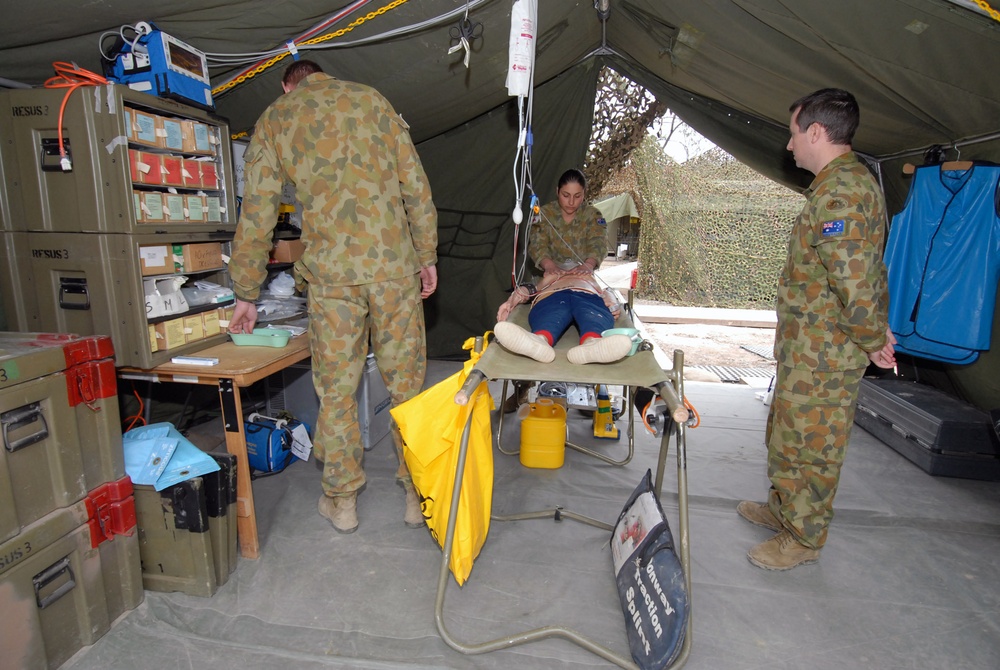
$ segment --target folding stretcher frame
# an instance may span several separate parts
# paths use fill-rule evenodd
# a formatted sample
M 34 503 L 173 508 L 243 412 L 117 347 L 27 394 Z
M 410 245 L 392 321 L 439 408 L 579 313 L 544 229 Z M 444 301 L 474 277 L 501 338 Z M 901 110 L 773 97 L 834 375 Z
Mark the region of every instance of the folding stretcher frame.
M 683 402 L 683 351 L 674 350 L 672 370 L 662 371 L 651 350 L 643 349 L 619 362 L 601 365 L 574 365 L 567 362 L 565 351 L 575 344 L 571 331 L 556 345 L 556 360 L 548 364 L 540 364 L 528 358 L 507 352 L 499 345 L 489 346 L 473 369 L 455 400 L 459 405 L 468 403 L 483 380 L 538 381 L 541 374 L 550 380 L 570 383 L 622 385 L 626 387 L 626 396 L 630 396 L 629 387 L 647 387 L 655 390 L 667 405 L 670 418 L 662 434 L 654 485 L 660 496 L 671 434 L 677 436 L 677 475 L 678 521 L 677 545 L 689 600 L 691 595 L 690 556 L 688 521 L 688 498 L 686 472 L 686 426 L 688 412 Z M 468 644 L 458 640 L 447 630 L 444 619 L 444 603 L 460 493 L 467 455 L 472 418 L 471 413 L 462 436 L 439 578 L 435 609 L 436 626 L 444 641 L 455 650 L 472 656 L 552 637 L 563 638 L 623 668 L 638 668 L 632 660 L 619 655 L 571 629 L 558 626 L 547 626 L 475 644 Z M 496 520 L 503 521 L 536 518 L 568 518 L 611 531 L 613 525 L 558 508 L 506 516 L 492 516 Z M 585 448 L 567 443 L 570 447 L 598 457 L 612 464 L 623 465 L 631 459 L 634 448 L 630 401 L 629 452 L 624 460 L 616 461 Z M 670 668 L 682 668 L 689 656 L 692 639 L 692 620 L 689 615 L 683 648 Z M 526 326 L 527 308 L 517 308 L 512 318 L 516 322 Z M 631 323 L 624 311 L 616 326 L 630 327 Z

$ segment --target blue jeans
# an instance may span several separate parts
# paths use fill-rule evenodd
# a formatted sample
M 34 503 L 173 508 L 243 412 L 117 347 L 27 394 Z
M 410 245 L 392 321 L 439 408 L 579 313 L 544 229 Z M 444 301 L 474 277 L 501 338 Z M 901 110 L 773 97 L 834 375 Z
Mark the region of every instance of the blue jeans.
M 581 336 L 587 333 L 595 333 L 599 336 L 603 331 L 614 327 L 614 318 L 601 296 L 574 290 L 562 290 L 547 297 L 533 306 L 529 314 L 529 325 L 532 332 L 546 331 L 552 335 L 554 344 L 571 324 L 575 323 Z

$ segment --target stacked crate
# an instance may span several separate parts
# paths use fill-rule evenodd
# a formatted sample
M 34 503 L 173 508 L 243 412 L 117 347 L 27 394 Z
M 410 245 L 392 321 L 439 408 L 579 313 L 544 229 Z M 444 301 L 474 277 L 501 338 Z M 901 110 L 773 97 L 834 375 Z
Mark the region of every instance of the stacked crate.
M 109 337 L 79 337 L 74 335 L 1 332 L 0 337 L 0 425 L 4 448 L 0 450 L 0 608 L 13 625 L 0 627 L 0 642 L 4 667 L 56 668 L 82 647 L 100 639 L 117 617 L 138 605 L 143 598 L 135 504 L 131 482 L 125 473 L 112 343 Z
M 0 91 L 0 239 L 0 296 L 8 330 L 57 332 L 111 336 L 118 365 L 150 369 L 178 354 L 190 353 L 224 340 L 218 310 L 224 303 L 188 304 L 179 300 L 150 300 L 180 277 L 190 285 L 201 279 L 226 287 L 230 282 L 225 260 L 237 221 L 228 128 L 223 120 L 207 112 L 117 85 L 77 89 L 21 89 Z M 60 129 L 60 108 L 66 101 Z

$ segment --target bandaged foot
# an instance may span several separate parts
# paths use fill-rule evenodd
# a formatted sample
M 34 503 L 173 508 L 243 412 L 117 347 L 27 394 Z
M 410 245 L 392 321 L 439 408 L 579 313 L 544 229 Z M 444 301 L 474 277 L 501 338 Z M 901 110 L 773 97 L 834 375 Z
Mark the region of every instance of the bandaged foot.
M 617 334 L 604 337 L 597 337 L 589 339 L 582 344 L 568 350 L 567 355 L 569 362 L 576 364 L 601 363 L 611 363 L 622 359 L 629 353 L 632 347 L 632 340 L 628 335 Z
M 526 356 L 542 363 L 551 363 L 555 357 L 554 350 L 543 336 L 532 333 L 513 323 L 504 321 L 496 324 L 494 331 L 498 342 L 506 349 L 514 353 Z

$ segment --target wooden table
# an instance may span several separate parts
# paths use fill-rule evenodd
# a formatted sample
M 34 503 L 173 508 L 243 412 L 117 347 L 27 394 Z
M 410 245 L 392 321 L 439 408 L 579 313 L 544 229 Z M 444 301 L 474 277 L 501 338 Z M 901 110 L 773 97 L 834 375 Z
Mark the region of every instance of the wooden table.
M 254 559 L 259 558 L 259 544 L 245 437 L 243 411 L 239 389 L 250 385 L 310 356 L 308 336 L 304 334 L 290 340 L 284 348 L 249 346 L 238 346 L 229 341 L 197 352 L 193 356 L 219 358 L 219 364 L 212 366 L 184 365 L 167 362 L 150 370 L 128 367 L 118 368 L 118 376 L 124 379 L 136 379 L 157 382 L 173 382 L 218 386 L 224 425 L 227 451 L 237 457 L 237 525 L 241 556 Z

